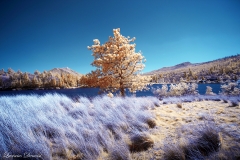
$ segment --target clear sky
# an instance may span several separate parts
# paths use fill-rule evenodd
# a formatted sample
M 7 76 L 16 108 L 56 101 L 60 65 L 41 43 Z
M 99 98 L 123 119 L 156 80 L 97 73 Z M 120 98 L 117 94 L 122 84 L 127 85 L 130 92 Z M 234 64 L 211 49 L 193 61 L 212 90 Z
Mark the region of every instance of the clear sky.
M 28 72 L 32 73 L 36 70 L 42 71 L 57 68 L 68 67 L 80 73 L 86 74 L 95 68 L 90 65 L 93 60 L 92 52 L 86 48 L 93 44 L 93 39 L 99 39 L 101 43 L 105 43 L 109 36 L 113 36 L 113 28 L 121 28 L 121 34 L 125 36 L 136 37 L 136 51 L 141 50 L 147 60 L 145 64 L 146 66 L 143 72 L 147 72 L 163 67 L 175 65 L 187 61 L 194 63 L 212 60 L 240 53 L 240 0 L 101 0 L 37 0 L 0 0 L 0 67 L 6 70 L 10 67 L 16 71 L 19 69 L 24 72 Z

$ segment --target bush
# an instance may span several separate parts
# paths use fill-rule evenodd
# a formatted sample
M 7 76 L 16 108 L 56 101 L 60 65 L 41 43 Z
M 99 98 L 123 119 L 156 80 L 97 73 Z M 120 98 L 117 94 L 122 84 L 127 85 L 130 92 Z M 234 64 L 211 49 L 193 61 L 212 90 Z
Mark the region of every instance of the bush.
M 239 95 L 240 93 L 240 89 L 238 88 L 238 84 L 236 83 L 231 83 L 227 84 L 221 85 L 221 90 L 222 90 L 221 94 L 226 95 Z
M 239 102 L 235 100 L 231 100 L 231 104 L 230 107 L 237 107 L 239 104 Z
M 220 151 L 213 154 L 208 157 L 209 160 L 239 160 L 240 158 L 240 147 L 238 146 L 232 146 L 232 147 L 225 149 L 221 149 Z
M 140 134 L 137 134 L 131 137 L 131 144 L 129 146 L 130 151 L 133 152 L 137 152 L 144 151 L 152 147 L 154 143 L 154 142 L 151 138 L 151 137 L 146 134 L 142 133 L 138 133 Z
M 211 128 L 207 128 L 200 133 L 201 134 L 199 138 L 191 144 L 188 146 L 190 146 L 187 150 L 188 154 L 191 154 L 197 152 L 195 151 L 199 151 L 203 156 L 207 156 L 213 152 L 217 151 L 220 147 L 221 144 L 219 134 L 215 129 Z
M 182 82 L 178 84 L 171 84 L 168 89 L 168 86 L 166 84 L 162 85 L 162 87 L 161 88 L 153 89 L 152 90 L 153 93 L 161 98 L 164 97 L 175 96 L 192 95 L 196 95 L 198 94 L 197 90 L 198 86 L 196 83 L 190 83 L 192 84 L 188 83 L 189 84 Z
M 216 95 L 212 92 L 212 88 L 210 86 L 206 86 L 206 95 Z
M 221 146 L 221 137 L 216 127 L 209 125 L 205 125 L 201 127 L 198 126 L 198 130 L 195 130 L 195 133 L 192 133 L 197 137 L 194 139 L 190 139 L 192 138 L 186 137 L 184 140 L 184 144 L 182 145 L 178 145 L 180 144 L 175 145 L 165 146 L 164 151 L 164 159 L 167 160 L 173 160 L 198 159 L 207 159 L 204 157 L 206 157 L 219 150 Z M 194 132 L 194 127 L 193 130 L 192 132 Z
M 182 108 L 182 104 L 181 103 L 177 103 L 177 107 L 180 108 Z
M 174 145 L 170 145 L 172 146 L 165 146 L 164 151 L 164 156 L 163 154 L 164 160 L 185 160 L 186 158 L 185 159 L 185 154 L 182 146 Z
M 156 125 L 156 121 L 153 119 L 147 119 L 146 123 L 147 123 L 150 128 L 154 128 Z
M 228 103 L 228 100 L 224 99 L 224 101 L 223 99 L 224 103 Z

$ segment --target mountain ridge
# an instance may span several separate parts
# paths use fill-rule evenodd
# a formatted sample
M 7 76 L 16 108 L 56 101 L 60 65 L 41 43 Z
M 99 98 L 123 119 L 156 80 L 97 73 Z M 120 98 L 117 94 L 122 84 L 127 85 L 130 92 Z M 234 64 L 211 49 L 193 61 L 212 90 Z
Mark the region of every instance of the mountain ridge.
M 233 58 L 237 58 L 239 57 L 240 59 L 240 55 L 238 53 L 237 55 L 229 56 L 228 57 L 220 58 L 215 60 L 198 63 L 184 62 L 183 62 L 179 64 L 177 64 L 173 66 L 163 67 L 159 69 L 154 70 L 149 72 L 144 73 L 144 75 L 149 75 L 158 74 L 160 72 L 169 72 L 179 69 L 184 69 L 186 67 L 190 68 L 191 67 L 197 67 L 203 65 L 209 64 L 212 65 L 210 64 L 216 62 L 227 61 L 229 59 Z
M 177 69 L 185 67 L 195 65 L 190 62 L 184 62 L 173 66 L 166 67 L 163 67 L 159 69 L 155 70 L 145 73 L 145 74 L 149 74 L 153 72 L 166 71 Z
M 201 83 L 206 81 L 209 83 L 217 83 L 234 82 L 240 79 L 240 55 L 238 54 L 236 55 L 222 58 L 211 61 L 200 63 L 195 63 L 185 62 L 175 65 L 176 66 L 165 67 L 142 74 L 144 75 L 151 76 L 152 78 L 151 82 L 156 83 L 169 83 L 190 82 L 199 82 Z
M 68 74 L 70 74 L 81 77 L 83 74 L 77 72 L 73 70 L 68 67 L 63 67 L 65 68 L 54 68 L 48 71 L 55 75 L 57 74 L 61 75 L 61 73 Z

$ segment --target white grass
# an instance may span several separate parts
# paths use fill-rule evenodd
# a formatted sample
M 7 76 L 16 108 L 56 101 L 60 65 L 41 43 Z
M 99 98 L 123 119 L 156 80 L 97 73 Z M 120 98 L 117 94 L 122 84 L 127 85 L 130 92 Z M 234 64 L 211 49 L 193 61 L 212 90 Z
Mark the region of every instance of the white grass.
M 77 103 L 65 96 L 57 94 L 47 94 L 43 96 L 34 95 L 28 96 L 24 95 L 12 96 L 4 96 L 0 97 L 0 156 L 7 152 L 13 154 L 22 154 L 26 152 L 33 154 L 41 155 L 41 159 L 67 159 L 76 157 L 84 159 L 105 159 L 107 158 L 114 159 L 114 156 L 125 159 L 130 155 L 128 146 L 130 142 L 131 137 L 141 132 L 150 135 L 148 126 L 145 121 L 150 118 L 154 118 L 154 115 L 148 110 L 160 104 L 157 98 L 151 97 L 143 97 L 139 98 L 129 97 L 124 98 L 118 97 L 110 98 L 106 96 L 101 97 L 97 97 L 91 100 L 84 97 L 79 97 Z
M 168 97 L 164 98 L 162 102 L 166 104 L 173 103 L 186 102 L 203 101 L 203 100 L 216 101 L 227 100 L 232 102 L 232 101 L 236 102 L 240 102 L 240 96 L 235 96 L 219 95 L 187 95 L 185 96 L 180 96 Z

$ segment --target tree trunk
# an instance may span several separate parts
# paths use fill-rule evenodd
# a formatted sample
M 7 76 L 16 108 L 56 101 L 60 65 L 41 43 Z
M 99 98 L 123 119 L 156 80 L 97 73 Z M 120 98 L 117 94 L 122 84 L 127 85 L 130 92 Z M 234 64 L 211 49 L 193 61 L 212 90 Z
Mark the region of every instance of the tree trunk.
M 124 97 L 125 97 L 125 93 L 123 85 L 123 83 L 124 82 L 120 81 L 120 88 L 121 96 Z
M 121 96 L 124 97 L 125 97 L 125 92 L 123 87 L 120 88 Z

